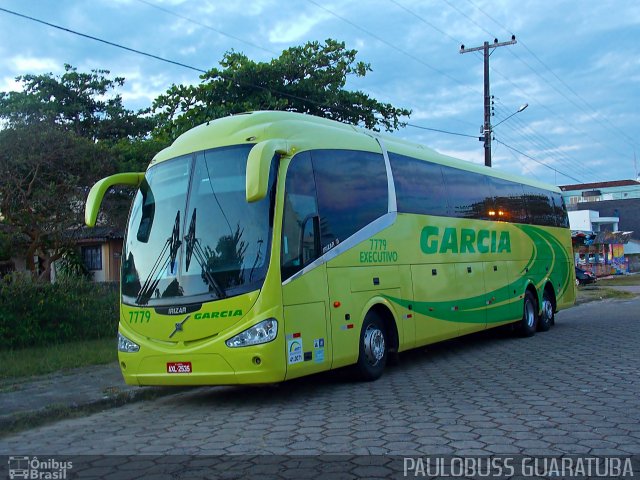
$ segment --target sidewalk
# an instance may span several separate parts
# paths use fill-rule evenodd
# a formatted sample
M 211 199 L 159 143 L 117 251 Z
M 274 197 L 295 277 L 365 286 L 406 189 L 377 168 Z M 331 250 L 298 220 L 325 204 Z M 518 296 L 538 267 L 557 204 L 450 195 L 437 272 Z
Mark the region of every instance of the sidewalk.
M 69 417 L 78 411 L 93 410 L 110 407 L 146 398 L 150 398 L 179 391 L 177 389 L 154 387 L 140 387 L 126 385 L 121 375 L 119 365 L 115 362 L 110 364 L 85 367 L 24 379 L 9 379 L 0 382 L 0 432 L 6 432 L 40 424 L 50 419 Z

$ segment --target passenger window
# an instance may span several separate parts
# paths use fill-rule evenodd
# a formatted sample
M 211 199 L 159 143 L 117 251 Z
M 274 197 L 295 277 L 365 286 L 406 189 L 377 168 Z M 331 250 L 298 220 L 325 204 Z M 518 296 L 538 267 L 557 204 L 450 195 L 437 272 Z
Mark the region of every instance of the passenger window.
M 522 184 L 494 177 L 489 177 L 489 183 L 491 187 L 494 198 L 495 210 L 495 219 L 505 221 L 519 223 L 528 223 L 526 203 L 524 197 L 524 192 Z
M 309 152 L 304 152 L 295 156 L 291 161 L 286 175 L 282 233 L 281 260 L 282 281 L 287 279 L 313 261 L 319 256 L 319 239 L 315 181 Z
M 316 150 L 311 153 L 317 190 L 318 206 L 320 217 L 321 247 L 323 253 L 338 245 L 359 230 L 386 213 L 388 209 L 388 194 L 386 169 L 383 155 L 370 152 L 343 150 Z
M 551 192 L 534 187 L 524 185 L 524 188 L 529 216 L 529 221 L 531 224 L 545 226 L 555 226 L 555 215 L 553 202 L 551 198 Z
M 560 193 L 552 192 L 551 195 L 553 203 L 555 215 L 555 226 L 561 227 L 568 228 L 569 226 L 568 216 L 564 199 Z
M 487 177 L 473 172 L 442 166 L 452 216 L 457 217 L 474 219 L 495 220 L 495 207 L 490 189 L 487 181 Z
M 441 166 L 430 162 L 416 159 L 389 152 L 389 156 L 396 192 L 398 212 L 429 215 L 446 216 L 448 212 L 447 200 Z

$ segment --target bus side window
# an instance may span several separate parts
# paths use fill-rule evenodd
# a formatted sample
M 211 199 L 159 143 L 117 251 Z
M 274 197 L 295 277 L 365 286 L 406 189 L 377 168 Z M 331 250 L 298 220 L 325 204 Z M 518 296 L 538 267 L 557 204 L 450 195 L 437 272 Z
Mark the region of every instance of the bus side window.
M 283 281 L 297 272 L 316 259 L 319 255 L 319 233 L 315 183 L 310 155 L 307 151 L 294 156 L 289 165 L 286 178 L 282 230 L 281 255 L 281 272 Z
M 379 153 L 351 150 L 313 150 L 312 155 L 313 171 L 317 189 L 317 195 L 320 218 L 321 247 L 324 254 L 354 234 L 359 230 L 387 213 L 388 205 L 388 189 L 386 169 L 383 156 Z
M 551 192 L 530 186 L 524 185 L 524 189 L 528 212 L 529 214 L 529 221 L 531 224 L 545 226 L 556 226 L 554 205 L 551 196 Z
M 489 187 L 488 178 L 484 175 L 451 167 L 443 166 L 442 169 L 444 176 L 452 217 L 487 220 L 495 220 L 495 207 L 494 198 Z

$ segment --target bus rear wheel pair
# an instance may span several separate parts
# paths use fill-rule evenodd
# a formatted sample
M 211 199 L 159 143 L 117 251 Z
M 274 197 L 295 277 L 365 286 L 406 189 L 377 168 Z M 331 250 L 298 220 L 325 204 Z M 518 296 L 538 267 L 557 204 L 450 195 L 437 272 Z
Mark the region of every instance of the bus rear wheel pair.
M 538 331 L 548 331 L 555 322 L 553 302 L 550 294 L 546 289 L 543 295 L 541 314 L 538 317 L 538 304 L 537 299 L 533 292 L 527 290 L 524 297 L 523 316 L 519 323 L 518 328 L 520 335 L 524 337 L 529 337 L 534 335 Z

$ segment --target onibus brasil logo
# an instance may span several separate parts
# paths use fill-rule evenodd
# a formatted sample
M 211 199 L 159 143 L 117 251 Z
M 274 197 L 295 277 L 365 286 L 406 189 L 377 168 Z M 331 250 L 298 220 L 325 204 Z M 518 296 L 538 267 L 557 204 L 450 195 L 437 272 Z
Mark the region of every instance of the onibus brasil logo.
M 73 466 L 71 461 L 60 461 L 50 458 L 43 460 L 38 459 L 38 457 L 20 456 L 10 456 L 8 460 L 9 478 L 13 480 L 17 478 L 26 479 L 57 480 L 62 480 L 67 478 L 67 471 L 72 469 Z

